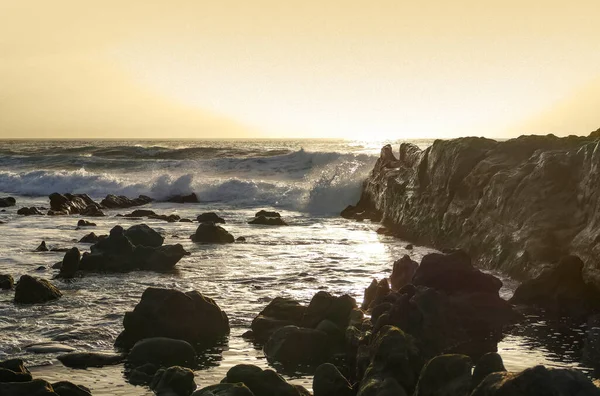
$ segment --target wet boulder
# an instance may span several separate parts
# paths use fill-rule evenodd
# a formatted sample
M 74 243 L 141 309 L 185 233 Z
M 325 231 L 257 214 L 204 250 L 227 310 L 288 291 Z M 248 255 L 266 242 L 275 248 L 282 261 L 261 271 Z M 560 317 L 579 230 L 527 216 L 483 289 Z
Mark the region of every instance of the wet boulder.
M 412 279 L 419 266 L 417 262 L 411 259 L 408 255 L 404 255 L 401 259 L 397 260 L 393 263 L 393 268 L 392 273 L 390 277 L 391 288 L 393 291 L 397 291 L 404 286 L 412 283 Z
M 600 308 L 600 293 L 596 287 L 584 281 L 582 272 L 584 264 L 577 256 L 567 256 L 562 258 L 555 267 L 545 271 L 536 278 L 523 282 L 515 291 L 510 303 L 537 306 L 555 313 L 577 316 L 585 315 Z
M 89 243 L 94 244 L 99 242 L 99 241 L 108 237 L 108 235 L 97 235 L 93 232 L 90 232 L 90 233 L 86 235 L 79 240 L 79 243 Z
M 441 355 L 433 358 L 424 366 L 420 375 L 416 390 L 414 396 L 469 396 L 471 389 L 471 372 L 472 364 L 471 360 L 468 356 L 455 354 L 449 355 Z
M 58 396 L 58 394 L 54 392 L 52 385 L 45 380 L 35 379 L 35 380 L 24 382 L 10 382 L 0 383 L 0 395 L 15 396 Z
M 17 212 L 18 215 L 28 216 L 35 215 L 44 215 L 38 208 L 32 207 L 22 207 L 24 208 L 20 208 Z
M 127 356 L 127 362 L 134 367 L 149 363 L 159 366 L 168 367 L 175 366 L 192 367 L 196 367 L 196 352 L 192 345 L 184 340 L 161 337 L 154 337 L 150 338 L 146 338 L 136 342 Z
M 49 251 L 49 250 L 45 242 L 46 241 L 42 241 L 39 246 L 35 249 L 35 252 L 45 252 Z
M 20 278 L 15 289 L 14 303 L 29 304 L 42 303 L 54 300 L 59 298 L 63 295 L 54 285 L 47 280 L 35 278 L 28 275 L 22 275 Z
M 200 389 L 191 394 L 194 396 L 256 396 L 247 386 L 242 383 L 237 383 L 233 384 L 227 383 L 220 383 L 222 384 L 213 385 Z
M 63 354 L 56 357 L 66 367 L 82 369 L 93 367 L 102 367 L 121 363 L 125 358 L 125 354 L 118 354 L 94 352 L 70 352 L 72 353 Z
M 351 385 L 345 377 L 341 373 L 336 366 L 330 363 L 325 363 L 317 367 L 317 368 L 313 378 L 313 388 L 314 396 L 327 396 L 331 395 L 342 396 L 353 396 L 354 392 Z
M 276 297 L 253 319 L 251 326 L 253 337 L 258 341 L 263 342 L 267 341 L 272 334 L 279 328 L 289 325 L 300 325 L 305 312 L 307 308 L 291 298 L 281 297 Z
M 287 226 L 288 224 L 280 217 L 269 217 L 262 215 L 256 217 L 248 222 L 248 224 L 257 225 L 282 226 Z
M 76 272 L 78 271 L 81 258 L 80 250 L 76 247 L 73 247 L 66 253 L 63 259 L 59 274 L 59 277 L 64 278 L 73 278 Z
M 362 304 L 360 309 L 367 310 L 378 304 L 390 293 L 390 288 L 389 283 L 387 279 L 383 279 L 378 282 L 376 279 L 373 279 L 371 283 L 365 290 Z
M 200 223 L 208 222 L 212 222 L 216 224 L 224 224 L 227 222 L 221 217 L 213 212 L 206 212 L 199 215 L 198 215 L 196 220 Z
M 12 276 L 8 274 L 0 274 L 0 290 L 10 290 L 14 288 L 14 280 Z
M 264 217 L 275 218 L 280 218 L 281 216 L 279 212 L 273 211 L 260 210 L 260 211 L 255 214 L 255 217 L 266 216 Z
M 140 218 L 144 217 L 157 216 L 157 213 L 152 210 L 146 209 L 136 209 L 130 213 L 123 215 L 123 217 L 132 218 Z
M 140 195 L 139 197 L 134 199 L 130 199 L 125 196 L 118 196 L 110 194 L 103 199 L 100 203 L 103 207 L 110 209 L 120 209 L 127 208 L 144 205 L 149 203 L 153 201 L 153 199 L 149 197 L 144 195 Z
M 81 385 L 77 385 L 67 381 L 62 381 L 51 384 L 55 393 L 60 396 L 91 396 L 91 392 L 89 388 Z
M 105 216 L 101 211 L 100 206 L 85 194 L 64 194 L 54 193 L 49 196 L 50 202 L 50 209 L 48 212 L 49 215 L 60 215 L 83 214 L 90 216 Z
M 536 366 L 518 373 L 502 372 L 498 372 L 490 374 L 472 391 L 471 396 L 520 396 L 541 395 L 579 396 L 583 395 L 590 396 L 600 396 L 600 389 L 593 384 L 593 382 L 582 373 L 574 369 L 559 369 L 547 368 L 543 366 Z
M 0 207 L 2 208 L 14 206 L 16 205 L 16 199 L 13 197 L 2 197 L 4 198 L 0 198 Z
M 265 370 L 253 365 L 244 364 L 240 364 L 230 368 L 222 382 L 230 384 L 243 383 L 256 396 L 266 396 L 270 395 L 285 396 L 299 396 L 303 395 L 300 388 L 290 384 L 282 377 L 274 371 L 269 369 Z
M 173 366 L 166 369 L 161 369 L 156 372 L 152 381 L 150 384 L 150 388 L 159 396 L 188 396 L 192 394 L 196 388 L 196 384 L 194 380 L 194 372 L 188 368 L 177 366 Z
M 185 250 L 181 244 L 176 244 L 174 245 L 166 245 L 154 248 L 145 246 L 137 246 L 134 251 L 134 262 L 135 267 L 145 270 L 162 271 L 166 271 L 170 270 L 185 256 L 190 255 L 190 253 Z
M 124 234 L 130 241 L 134 246 L 140 246 L 159 247 L 163 245 L 164 239 L 159 233 L 147 225 L 145 224 L 141 224 L 132 226 L 126 230 Z
M 423 257 L 420 264 L 415 273 L 411 283 L 417 286 L 426 286 L 443 292 L 447 294 L 464 293 L 488 293 L 498 295 L 498 291 L 502 287 L 502 283 L 498 278 L 474 268 L 468 254 L 461 250 L 457 250 L 447 253 L 431 253 Z
M 184 204 L 185 203 L 199 203 L 199 199 L 195 193 L 191 193 L 187 195 L 176 195 L 172 196 L 167 199 L 167 202 Z
M 357 396 L 407 396 L 407 394 L 403 387 L 392 377 L 374 377 L 362 382 L 358 392 Z
M 495 352 L 489 352 L 481 357 L 478 361 L 473 371 L 472 382 L 472 388 L 476 388 L 489 374 L 499 372 L 506 372 L 501 356 Z
M 223 244 L 230 243 L 234 243 L 235 239 L 233 235 L 224 229 L 223 227 L 219 226 L 212 222 L 206 222 L 200 224 L 197 229 L 195 233 L 190 237 L 192 241 L 200 243 Z
M 227 316 L 211 298 L 207 297 L 196 291 L 182 292 L 170 289 L 149 288 L 144 291 L 140 301 L 132 311 L 126 313 L 123 321 L 124 329 L 115 342 L 115 346 L 128 349 L 139 340 L 151 337 L 166 337 L 184 340 L 194 345 L 207 346 L 213 345 L 229 333 L 229 324 Z
M 166 215 L 159 215 L 157 214 L 152 216 L 148 216 L 148 218 L 153 219 L 166 221 L 171 223 L 175 222 L 179 222 L 182 218 L 180 216 L 176 214 Z
M 331 347 L 328 336 L 325 332 L 319 330 L 289 325 L 276 330 L 271 336 L 264 347 L 264 351 L 268 360 L 272 362 L 279 362 L 287 365 L 308 364 L 316 364 L 324 362 L 330 355 L 331 351 Z
M 77 227 L 93 227 L 97 226 L 97 224 L 83 219 L 80 219 L 77 224 Z

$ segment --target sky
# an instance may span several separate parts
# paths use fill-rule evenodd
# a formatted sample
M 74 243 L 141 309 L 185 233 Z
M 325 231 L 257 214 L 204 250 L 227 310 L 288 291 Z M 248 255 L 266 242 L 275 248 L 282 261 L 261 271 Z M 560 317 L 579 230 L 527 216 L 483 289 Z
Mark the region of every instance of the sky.
M 351 0 L 170 0 L 87 0 L 0 0 L 0 138 L 166 138 L 315 137 L 360 139 L 445 138 L 470 135 L 508 138 L 522 134 L 586 134 L 600 127 L 600 1 L 485 0 L 425 1 Z

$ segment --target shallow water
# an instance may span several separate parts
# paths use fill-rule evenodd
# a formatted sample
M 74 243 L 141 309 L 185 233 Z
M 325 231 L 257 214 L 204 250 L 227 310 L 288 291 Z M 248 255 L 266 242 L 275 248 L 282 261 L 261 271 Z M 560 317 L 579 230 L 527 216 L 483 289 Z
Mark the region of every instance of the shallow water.
M 245 236 L 248 242 L 223 246 L 194 244 L 188 237 L 196 230 L 197 223 L 168 223 L 158 220 L 136 220 L 114 217 L 132 210 L 106 211 L 108 217 L 89 219 L 99 226 L 76 230 L 77 216 L 54 217 L 46 216 L 21 217 L 16 215 L 16 209 L 25 206 L 48 206 L 48 198 L 40 195 L 70 183 L 76 193 L 86 189 L 102 191 L 109 179 L 114 181 L 112 192 L 129 192 L 133 179 L 137 190 L 144 186 L 144 177 L 152 181 L 151 174 L 163 174 L 170 169 L 149 170 L 149 162 L 140 169 L 115 175 L 119 166 L 110 163 L 118 155 L 107 156 L 105 147 L 99 148 L 101 161 L 112 174 L 88 173 L 73 180 L 73 174 L 49 176 L 49 169 L 33 176 L 32 162 L 0 173 L 0 186 L 7 173 L 13 172 L 22 181 L 0 195 L 16 195 L 18 204 L 0 215 L 0 269 L 0 273 L 9 273 L 16 279 L 24 273 L 51 279 L 57 272 L 49 267 L 63 258 L 63 253 L 33 251 L 43 239 L 51 247 L 89 249 L 89 245 L 75 242 L 89 232 L 106 233 L 115 225 L 128 226 L 144 222 L 164 234 L 166 244 L 180 243 L 192 254 L 179 261 L 176 271 L 168 273 L 138 272 L 123 274 L 92 274 L 67 282 L 60 280 L 52 281 L 65 293 L 61 299 L 43 305 L 19 306 L 12 303 L 14 292 L 0 292 L 0 360 L 11 357 L 22 357 L 28 365 L 55 365 L 34 370 L 35 375 L 54 380 L 68 378 L 92 388 L 96 394 L 151 394 L 147 389 L 124 384 L 121 366 L 100 369 L 74 370 L 63 368 L 55 359 L 56 354 L 34 354 L 25 350 L 28 344 L 55 341 L 83 350 L 111 351 L 115 339 L 122 329 L 122 316 L 137 304 L 143 291 L 149 286 L 175 288 L 185 291 L 195 289 L 213 298 L 228 314 L 232 331 L 224 350 L 206 357 L 207 368 L 196 371 L 196 384 L 204 386 L 219 382 L 231 366 L 242 362 L 268 367 L 262 351 L 241 337 L 257 313 L 276 296 L 289 296 L 306 303 L 320 289 L 339 295 L 347 292 L 361 302 L 364 289 L 374 279 L 389 276 L 393 261 L 408 253 L 416 261 L 433 249 L 417 246 L 412 250 L 405 250 L 406 242 L 374 233 L 378 224 L 345 220 L 336 215 L 345 203 L 357 201 L 363 171 L 373 165 L 374 154 L 361 146 L 362 164 L 343 178 L 324 183 L 321 174 L 328 171 L 315 163 L 317 157 L 297 151 L 298 146 L 281 147 L 273 143 L 268 150 L 290 150 L 292 157 L 278 158 L 279 162 L 293 163 L 298 175 L 289 176 L 291 167 L 276 177 L 277 168 L 271 154 L 269 182 L 257 177 L 256 169 L 237 172 L 236 177 L 254 188 L 227 195 L 227 189 L 221 191 L 219 202 L 180 205 L 167 203 L 154 203 L 146 206 L 160 214 L 176 213 L 182 217 L 193 219 L 204 211 L 216 211 L 228 221 L 225 227 L 235 236 Z M 577 367 L 598 379 L 584 347 L 589 343 L 586 335 L 599 329 L 562 321 L 551 322 L 529 313 L 527 322 L 510 329 L 498 348 L 508 370 L 519 370 L 538 364 L 560 367 Z M 290 223 L 289 227 L 250 226 L 246 222 L 259 209 L 276 209 Z M 185 179 L 187 188 L 176 192 L 197 192 L 202 200 L 204 189 L 196 190 L 194 186 L 206 186 L 206 178 L 225 180 L 228 170 L 214 173 L 196 182 Z M 347 169 L 357 157 L 343 157 L 341 164 L 338 157 L 328 154 L 329 165 Z M 200 164 L 183 153 L 185 163 L 176 162 L 179 173 L 190 166 L 206 167 L 206 161 Z M 292 382 L 311 388 L 311 377 L 304 375 L 287 376 Z M 516 286 L 515 282 L 504 279 L 503 297 L 508 299 Z M 43 189 L 27 197 L 14 191 L 30 191 L 32 185 Z M 266 194 L 256 186 L 277 185 Z M 37 154 L 47 164 L 51 153 Z M 293 199 L 283 199 L 285 192 L 299 195 Z M 82 152 L 77 145 L 67 157 Z M 96 159 L 89 148 L 83 157 Z M 314 211 L 315 205 L 324 200 L 327 204 Z M 331 153 L 332 145 L 320 148 Z M 296 190 L 299 185 L 306 185 L 301 193 Z M 150 155 L 147 150 L 142 150 L 142 156 Z

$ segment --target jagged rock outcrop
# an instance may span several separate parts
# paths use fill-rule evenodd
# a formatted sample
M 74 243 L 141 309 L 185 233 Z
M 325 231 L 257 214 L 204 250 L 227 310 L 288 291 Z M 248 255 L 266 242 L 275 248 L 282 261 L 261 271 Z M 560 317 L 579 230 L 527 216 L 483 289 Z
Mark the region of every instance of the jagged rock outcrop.
M 153 201 L 153 199 L 145 195 L 141 195 L 137 198 L 131 199 L 124 196 L 118 196 L 110 194 L 103 199 L 100 203 L 103 207 L 110 209 L 118 209 L 127 208 L 144 205 L 149 203 Z
M 54 193 L 49 196 L 50 204 L 50 209 L 48 212 L 49 215 L 65 215 L 78 214 L 95 217 L 105 216 L 101 209 L 103 208 L 91 199 L 87 194 L 64 194 Z
M 567 254 L 575 254 L 584 260 L 586 276 L 600 281 L 600 243 L 600 188 L 600 143 L 598 136 L 580 137 L 571 136 L 563 138 L 548 136 L 525 136 L 500 142 L 489 139 L 469 137 L 450 140 L 437 140 L 424 151 L 409 143 L 402 143 L 397 158 L 390 145 L 384 146 L 372 172 L 365 182 L 361 198 L 357 206 L 344 209 L 343 216 L 361 219 L 381 217 L 384 224 L 404 239 L 440 248 L 454 246 L 463 248 L 482 266 L 503 271 L 516 278 L 528 278 L 538 274 L 543 264 L 554 263 Z

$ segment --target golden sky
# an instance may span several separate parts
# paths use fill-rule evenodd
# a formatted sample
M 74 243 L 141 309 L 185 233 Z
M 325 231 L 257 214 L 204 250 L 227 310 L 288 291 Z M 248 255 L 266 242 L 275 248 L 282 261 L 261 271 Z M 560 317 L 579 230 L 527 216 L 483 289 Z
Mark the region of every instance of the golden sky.
M 437 1 L 271 0 L 118 0 L 37 0 L 0 0 L 0 137 L 194 137 L 298 137 L 407 138 L 476 135 L 503 137 L 526 133 L 585 134 L 600 127 L 600 1 L 474 0 Z

